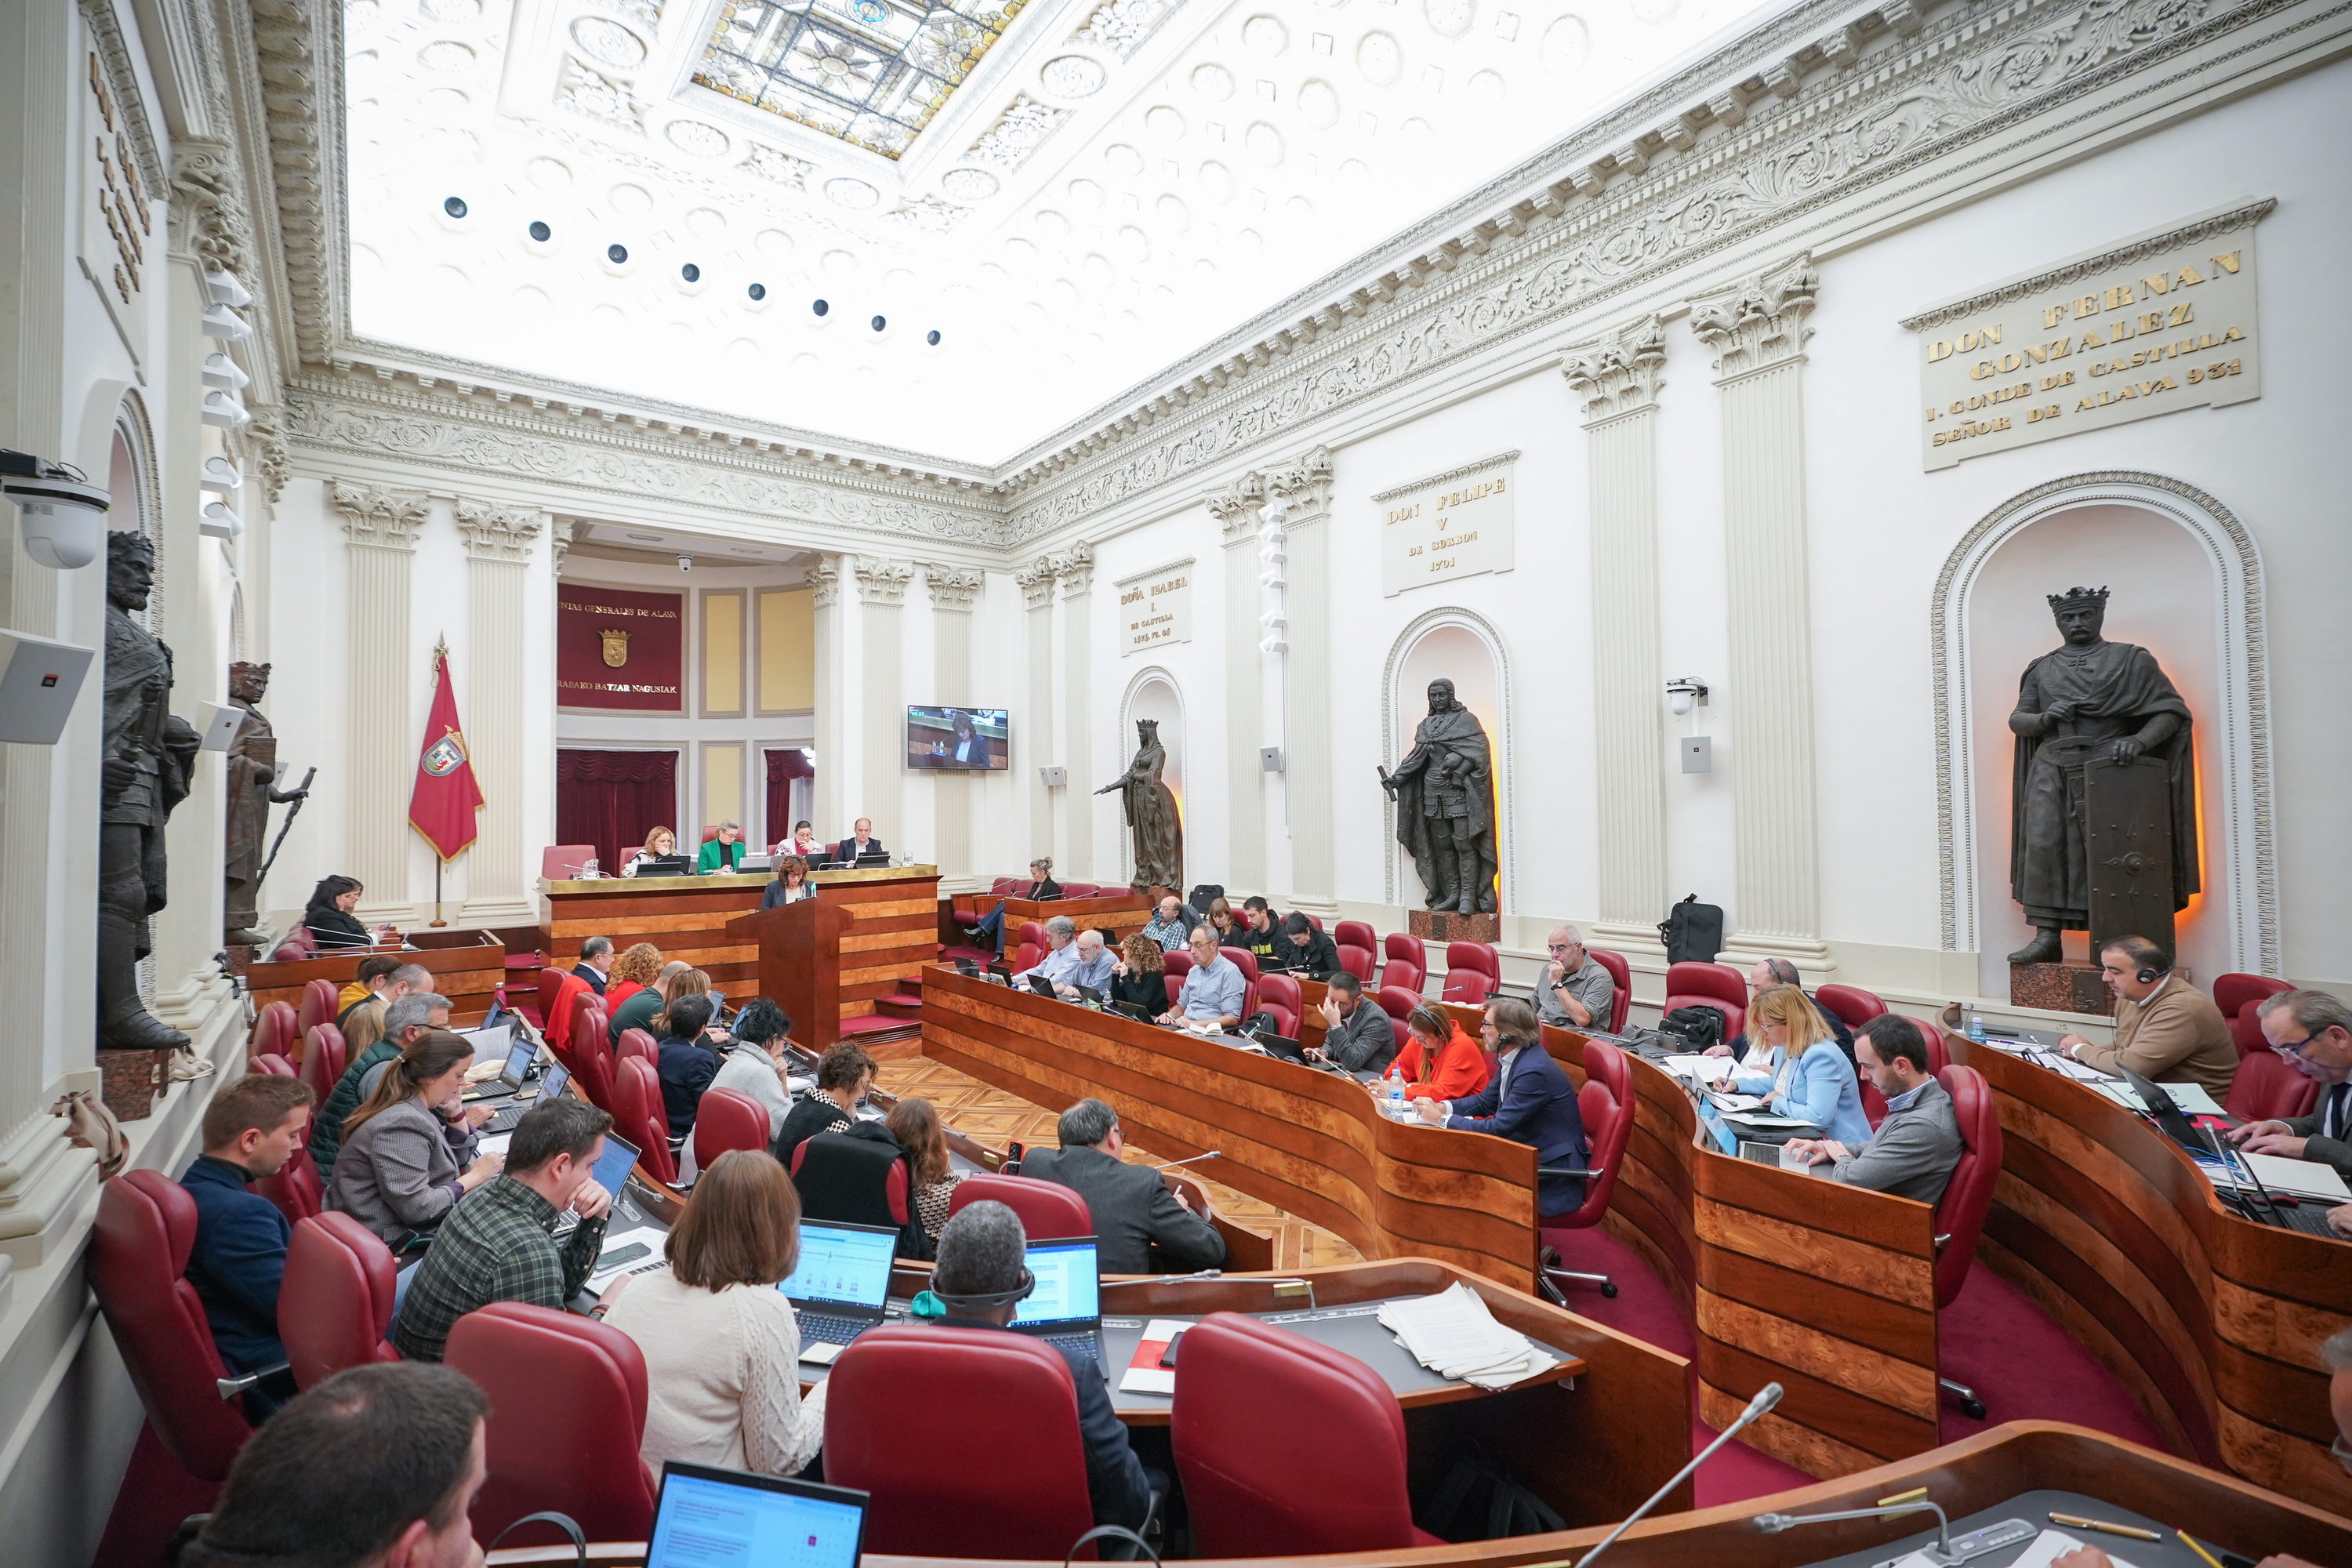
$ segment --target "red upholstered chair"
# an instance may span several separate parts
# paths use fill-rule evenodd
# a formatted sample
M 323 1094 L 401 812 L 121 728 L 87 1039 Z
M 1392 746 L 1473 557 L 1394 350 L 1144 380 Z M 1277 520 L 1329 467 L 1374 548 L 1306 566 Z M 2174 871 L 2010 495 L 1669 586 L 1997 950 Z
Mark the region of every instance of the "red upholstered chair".
M 1499 959 L 1494 948 L 1487 944 L 1471 942 L 1450 942 L 1446 951 L 1447 971 L 1441 994 L 1441 999 L 1473 1005 L 1478 1005 L 1500 989 Z
M 1042 963 L 1046 952 L 1043 945 L 1024 941 L 1019 944 L 1012 961 L 1012 970 L 1014 974 L 1023 973 Z
M 718 836 L 719 830 L 716 825 L 709 825 L 702 827 L 701 834 L 698 843 L 708 843 L 715 841 Z
M 317 1102 L 322 1104 L 341 1078 L 346 1059 L 346 1043 L 339 1027 L 331 1022 L 313 1025 L 305 1031 L 303 1050 L 299 1063 L 299 1076 L 312 1088 Z
M 1911 1020 L 1921 1034 L 1927 1045 L 1930 1073 L 1939 1077 L 1949 1064 L 1949 1055 L 1943 1030 L 1934 1022 L 1914 1016 Z
M 1857 1029 L 1871 1019 L 1889 1011 L 1885 1003 L 1875 994 L 1858 987 L 1833 984 L 1821 985 L 1813 995 L 1822 1011 L 1834 1016 L 1852 1028 Z
M 597 1028 L 572 1056 L 573 1083 L 589 1101 L 610 1113 L 614 1110 L 617 1071 L 614 1054 L 604 1043 L 603 1031 Z M 625 1133 L 632 1142 L 640 1142 L 635 1135 Z
M 1937 1252 L 1935 1269 L 1937 1307 L 1949 1307 L 1963 1288 L 1997 1184 L 2002 1158 L 2002 1140 L 1996 1104 L 1984 1078 L 1969 1068 L 1949 1065 L 1935 1075 L 1951 1097 L 1963 1146 L 1961 1156 L 1935 1209 L 1933 1226 Z M 1938 1378 L 1940 1387 L 1957 1395 L 1966 1415 L 1982 1420 L 1987 1411 L 1974 1391 L 1951 1380 Z
M 772 1137 L 768 1109 L 751 1097 L 732 1089 L 707 1089 L 698 1103 L 692 1137 L 696 1169 L 706 1170 L 723 1152 L 738 1149 L 765 1152 Z
M 1086 1199 L 1074 1190 L 1049 1181 L 1016 1175 L 982 1173 L 970 1176 L 957 1184 L 950 1199 L 950 1217 L 972 1202 L 996 1201 L 1013 1209 L 1021 1221 L 1026 1235 L 1032 1238 L 1063 1238 L 1094 1235 L 1094 1224 Z
M 980 909 L 978 896 L 971 892 L 950 895 L 950 921 L 958 927 L 969 927 L 977 924 L 983 911 Z
M 1181 947 L 1163 952 L 1163 967 L 1167 974 L 1181 984 L 1183 976 L 1188 973 L 1194 965 L 1188 949 Z
M 1567 1270 L 1551 1261 L 1556 1242 L 1547 1237 L 1597 1226 L 1607 1213 L 1634 1119 L 1630 1073 L 1623 1052 L 1606 1042 L 1588 1039 L 1582 1051 L 1586 1079 L 1579 1093 L 1579 1110 L 1590 1149 L 1584 1194 L 1580 1207 L 1565 1215 L 1538 1219 L 1538 1277 L 1549 1293 L 1565 1302 L 1549 1281 L 1561 1279 L 1599 1285 L 1603 1297 L 1615 1298 L 1619 1288 L 1606 1276 Z
M 286 934 L 270 955 L 272 962 L 299 962 L 317 957 L 315 938 L 306 926 L 298 925 Z
M 1622 955 L 1616 952 L 1587 947 L 1587 954 L 1611 973 L 1613 991 L 1611 1013 L 1606 1026 L 1608 1033 L 1622 1035 L 1630 1007 L 1632 988 L 1629 964 Z
M 677 1179 L 677 1166 L 670 1152 L 667 1115 L 659 1081 L 653 1064 L 638 1057 L 622 1056 L 614 1062 L 613 1104 L 608 1108 L 614 1119 L 614 1131 L 640 1150 L 640 1162 L 657 1181 L 674 1185 Z
M 1376 1000 L 1381 1008 L 1401 1026 L 1412 1011 L 1423 1004 L 1418 992 L 1383 984 L 1376 994 Z
M 1054 1561 L 1094 1524 L 1072 1373 L 1059 1352 L 1038 1341 L 1010 1333 L 887 1324 L 861 1334 L 840 1356 L 830 1373 L 824 1447 L 826 1481 L 870 1492 L 865 1550 L 876 1554 Z M 1014 1441 L 972 1443 L 969 1422 L 974 1411 L 984 1411 L 993 1430 L 1019 1436 Z
M 321 1213 L 325 1184 L 307 1146 L 300 1148 L 277 1173 L 255 1180 L 253 1189 L 270 1202 L 293 1224 Z
M 2224 1108 L 2231 1117 L 2248 1121 L 2310 1115 L 2318 1103 L 2321 1086 L 2317 1080 L 2305 1076 L 2274 1052 L 2266 1049 L 2241 1058 Z
M 631 1028 L 623 1032 L 615 1048 L 617 1057 L 624 1058 L 635 1057 L 658 1066 L 658 1043 L 649 1032 L 644 1029 Z
M 2233 972 L 2216 977 L 2213 987 L 2214 1001 L 2229 1026 L 2233 1041 L 2242 1058 L 2268 1050 L 2268 1043 L 2261 1032 L 2256 1005 L 2269 996 L 2292 988 L 2286 982 L 2265 976 Z
M 223 1398 L 215 1381 L 229 1376 L 214 1342 L 204 1307 L 184 1275 L 197 1226 L 194 1201 L 184 1189 L 155 1171 L 133 1170 L 103 1185 L 89 1258 L 88 1279 L 156 1436 L 171 1457 L 198 1480 L 220 1482 L 251 1431 L 238 1404 Z
M 592 844 L 546 846 L 542 851 L 541 876 L 548 880 L 574 880 L 587 861 L 599 858 L 598 847 Z M 608 874 L 619 868 L 605 868 Z
M 584 980 L 567 971 L 551 967 L 541 969 L 538 992 L 542 1032 L 552 1052 L 569 1066 L 577 997 L 584 995 L 594 1001 L 596 995 Z
M 1344 956 L 1350 948 L 1362 950 L 1369 964 L 1377 965 L 1380 942 L 1373 927 L 1368 922 L 1358 921 L 1340 921 L 1333 928 L 1335 944 Z M 1369 977 L 1369 970 L 1359 977 Z
M 266 1054 L 277 1054 L 290 1061 L 294 1054 L 294 1042 L 299 1037 L 298 1012 L 293 1005 L 282 1001 L 273 1001 L 261 1007 L 248 1044 L 248 1059 Z
M 1171 1009 L 1177 1005 L 1182 983 L 1180 977 L 1171 970 L 1163 973 L 1163 979 L 1169 1005 Z
M 273 1052 L 255 1057 L 248 1061 L 247 1072 L 272 1076 L 299 1077 L 299 1070 L 283 1056 Z
M 1021 884 L 1017 878 L 1001 877 L 993 880 L 991 890 L 992 895 L 1002 898 L 1012 894 Z
M 315 979 L 306 984 L 298 1010 L 298 1032 L 306 1037 L 310 1029 L 321 1023 L 333 1024 L 339 1011 L 337 1004 L 340 989 L 331 980 Z
M 1102 896 L 1102 889 L 1097 884 L 1085 883 L 1070 883 L 1064 886 L 1064 898 L 1069 900 L 1096 898 Z
M 1023 945 L 1034 944 L 1040 952 L 1047 951 L 1049 946 L 1044 923 L 1034 920 L 1025 920 L 1019 923 L 1016 933 L 1016 941 Z
M 1381 985 L 1401 985 L 1418 994 L 1428 971 L 1429 965 L 1423 940 L 1404 931 L 1387 934 L 1383 941 L 1383 968 L 1381 975 Z M 1390 971 L 1402 962 L 1411 973 L 1411 979 L 1403 978 L 1402 973 L 1393 975 Z
M 1721 963 L 1684 962 L 1668 966 L 1662 1013 L 1669 1013 L 1681 1006 L 1701 1005 L 1712 1007 L 1725 1015 L 1724 1037 L 1727 1041 L 1743 1031 L 1748 994 L 1745 980 L 1737 969 Z
M 1276 1016 L 1278 1035 L 1286 1038 L 1297 1038 L 1303 1008 L 1302 997 L 1297 980 L 1286 973 L 1265 975 L 1260 984 L 1261 1005 Z
M 1186 1331 L 1177 1366 L 1171 1435 L 1198 1556 L 1248 1557 L 1391 1551 L 1442 1543 L 1413 1525 L 1407 1487 L 1405 1434 L 1400 1405 L 1387 1384 L 1361 1360 L 1283 1328 L 1235 1312 L 1220 1310 Z M 1300 1431 L 1314 1432 L 1318 1441 L 1298 1443 Z
M 610 1048 L 614 1043 L 611 1036 L 609 1018 L 602 999 L 585 985 L 584 982 L 578 982 L 582 989 L 568 993 L 571 1019 L 568 1037 L 576 1047 L 592 1042 Z
M 475 1539 L 488 1542 L 516 1521 L 533 1512 L 553 1510 L 571 1516 L 592 1541 L 644 1541 L 649 1533 L 658 1481 L 639 1457 L 648 1402 L 646 1367 L 637 1343 L 623 1331 L 582 1315 L 513 1302 L 498 1302 L 464 1315 L 446 1339 L 446 1363 L 473 1378 L 491 1402 L 486 1434 L 488 1478 L 470 1511 Z
M 907 1161 L 891 1153 L 889 1145 L 835 1133 L 821 1133 L 802 1142 L 793 1151 L 790 1170 L 803 1199 L 803 1217 L 843 1224 L 906 1226 L 909 1215 Z M 835 1202 L 830 1194 L 845 1192 L 852 1195 Z
M 342 1213 L 324 1213 L 302 1219 L 292 1228 L 280 1289 L 279 1331 L 297 1386 L 306 1389 L 347 1367 L 399 1359 L 387 1339 L 394 1301 L 395 1266 L 388 1247 L 372 1232 Z
M 1375 966 L 1375 956 L 1371 950 L 1352 946 L 1343 946 L 1337 949 L 1342 968 L 1352 974 L 1360 982 L 1370 984 Z
M 1260 977 L 1255 956 L 1244 950 L 1234 948 L 1223 948 L 1219 951 L 1241 971 L 1245 986 L 1241 1017 L 1245 1019 L 1260 1006 Z

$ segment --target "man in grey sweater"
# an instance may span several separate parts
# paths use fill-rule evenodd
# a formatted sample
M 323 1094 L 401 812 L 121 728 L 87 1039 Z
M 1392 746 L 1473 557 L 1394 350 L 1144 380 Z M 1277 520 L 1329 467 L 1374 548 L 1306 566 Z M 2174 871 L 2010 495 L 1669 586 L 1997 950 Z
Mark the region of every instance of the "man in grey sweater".
M 1950 1096 L 1928 1072 L 1926 1043 L 1911 1020 L 1889 1013 L 1869 1021 L 1854 1034 L 1857 1064 L 1886 1100 L 1887 1114 L 1865 1146 L 1855 1152 L 1836 1140 L 1792 1140 L 1788 1147 L 1811 1156 L 1811 1163 L 1832 1163 L 1836 1180 L 1933 1205 L 1939 1200 L 1964 1150 Z

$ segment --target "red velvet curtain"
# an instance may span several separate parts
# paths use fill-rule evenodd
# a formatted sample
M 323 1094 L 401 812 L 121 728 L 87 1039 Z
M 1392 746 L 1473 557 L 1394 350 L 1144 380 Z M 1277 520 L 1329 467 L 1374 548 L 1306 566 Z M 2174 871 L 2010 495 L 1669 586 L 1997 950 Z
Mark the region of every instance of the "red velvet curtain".
M 617 876 L 625 854 L 643 844 L 646 835 L 656 825 L 678 828 L 676 751 L 564 749 L 558 751 L 556 842 L 563 844 L 594 844 L 603 872 Z M 681 846 L 692 837 L 680 833 Z
M 770 847 L 791 839 L 793 823 L 790 799 L 792 783 L 800 778 L 814 778 L 814 766 L 803 751 L 797 749 L 772 749 L 765 751 L 766 782 L 764 826 Z

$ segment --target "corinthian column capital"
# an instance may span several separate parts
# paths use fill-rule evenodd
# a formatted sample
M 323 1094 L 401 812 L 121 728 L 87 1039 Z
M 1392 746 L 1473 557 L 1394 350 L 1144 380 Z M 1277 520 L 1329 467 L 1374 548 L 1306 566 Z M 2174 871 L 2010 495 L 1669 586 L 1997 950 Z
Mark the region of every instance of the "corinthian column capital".
M 470 558 L 489 561 L 520 563 L 527 560 L 541 525 L 541 514 L 534 510 L 508 509 L 461 496 L 456 502 L 452 511 Z
M 425 493 L 392 490 L 361 483 L 335 480 L 330 483 L 329 502 L 341 515 L 348 543 L 413 552 L 430 510 L 429 499 Z
M 1588 426 L 1622 415 L 1655 409 L 1666 350 L 1661 320 L 1653 314 L 1628 324 L 1597 342 L 1569 351 L 1561 370 L 1571 389 L 1584 404 L 1585 422 Z
M 1801 359 L 1804 343 L 1811 334 L 1803 323 L 1813 309 L 1820 280 L 1807 253 L 1773 268 L 1748 277 L 1727 293 L 1698 306 L 1692 314 L 1692 329 L 1715 354 L 1718 383 Z

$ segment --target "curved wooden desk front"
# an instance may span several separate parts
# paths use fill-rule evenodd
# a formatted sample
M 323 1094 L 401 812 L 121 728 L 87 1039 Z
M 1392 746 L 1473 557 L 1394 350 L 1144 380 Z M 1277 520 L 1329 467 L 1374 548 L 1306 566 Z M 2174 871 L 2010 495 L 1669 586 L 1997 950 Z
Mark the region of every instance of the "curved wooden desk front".
M 2352 1245 L 2252 1223 L 2224 1209 L 2189 1157 L 2139 1116 L 2063 1076 L 1947 1033 L 1951 1056 L 1981 1072 L 1997 1096 L 2004 1137 L 2003 1167 L 1979 1258 L 2032 1297 L 2134 1390 L 2177 1450 L 2280 1491 L 2352 1516 L 2352 1481 L 2327 1451 L 2336 1435 L 2319 1345 L 2352 1323 Z

